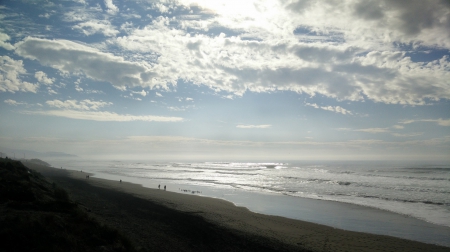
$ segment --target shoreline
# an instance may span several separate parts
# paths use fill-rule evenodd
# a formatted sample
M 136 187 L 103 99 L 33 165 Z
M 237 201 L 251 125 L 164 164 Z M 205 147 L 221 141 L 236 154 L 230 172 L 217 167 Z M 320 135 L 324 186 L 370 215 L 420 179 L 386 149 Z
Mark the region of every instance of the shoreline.
M 190 195 L 155 189 L 147 188 L 137 184 L 102 179 L 93 177 L 86 179 L 87 173 L 62 169 L 69 174 L 63 175 L 59 168 L 45 168 L 39 167 L 38 171 L 51 179 L 57 178 L 61 182 L 65 176 L 84 183 L 111 191 L 123 192 L 187 214 L 199 216 L 209 222 L 224 228 L 241 232 L 246 234 L 262 236 L 299 249 L 306 249 L 316 251 L 336 251 L 336 247 L 351 251 L 384 251 L 388 250 L 427 251 L 445 251 L 449 248 L 441 246 L 388 236 L 343 230 L 319 224 L 276 216 L 255 213 L 243 207 L 239 207 L 230 202 L 220 199 Z

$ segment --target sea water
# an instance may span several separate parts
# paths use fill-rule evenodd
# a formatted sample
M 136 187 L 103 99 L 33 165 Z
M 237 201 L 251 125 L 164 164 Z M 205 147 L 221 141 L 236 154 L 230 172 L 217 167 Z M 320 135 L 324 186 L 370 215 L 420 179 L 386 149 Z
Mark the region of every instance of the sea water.
M 445 227 L 450 228 L 450 165 L 446 163 L 419 163 L 368 161 L 301 161 L 266 163 L 260 162 L 174 162 L 122 161 L 81 161 L 77 160 L 72 162 L 65 161 L 64 165 L 66 169 L 81 170 L 94 173 L 98 177 L 136 182 L 155 188 L 157 184 L 168 184 L 171 191 L 198 193 L 208 196 L 222 198 L 252 209 L 251 202 L 244 200 L 242 196 L 247 194 L 258 195 L 271 195 L 271 201 L 277 195 L 287 200 L 283 203 L 277 203 L 277 211 L 272 213 L 291 218 L 303 219 L 300 211 L 298 216 L 293 216 L 291 211 L 283 208 L 293 208 L 292 199 L 303 198 L 345 203 L 387 211 L 414 218 Z M 238 192 L 242 197 L 234 196 Z

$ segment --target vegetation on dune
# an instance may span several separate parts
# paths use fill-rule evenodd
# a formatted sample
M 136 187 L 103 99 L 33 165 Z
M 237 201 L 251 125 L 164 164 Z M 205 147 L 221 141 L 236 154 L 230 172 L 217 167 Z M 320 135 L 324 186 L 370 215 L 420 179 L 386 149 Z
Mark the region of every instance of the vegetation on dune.
M 116 230 L 102 225 L 90 217 L 74 203 L 70 199 L 68 193 L 63 189 L 49 182 L 38 173 L 25 167 L 21 162 L 2 157 L 0 161 L 0 237 L 1 251 L 131 251 L 135 250 L 129 241 Z

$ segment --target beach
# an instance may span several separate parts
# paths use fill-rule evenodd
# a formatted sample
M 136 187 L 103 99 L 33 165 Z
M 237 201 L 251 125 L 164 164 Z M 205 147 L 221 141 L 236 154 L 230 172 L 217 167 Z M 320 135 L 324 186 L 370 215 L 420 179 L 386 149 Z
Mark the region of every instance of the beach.
M 170 250 L 205 251 L 221 247 L 226 248 L 230 243 L 236 243 L 239 248 L 251 251 L 261 250 L 298 251 L 449 251 L 448 247 L 440 246 L 387 236 L 348 231 L 308 222 L 281 217 L 255 213 L 226 201 L 218 199 L 203 197 L 147 188 L 131 183 L 102 179 L 91 177 L 87 179 L 87 173 L 83 172 L 52 168 L 30 164 L 29 167 L 38 171 L 61 187 L 67 190 L 71 198 L 92 216 L 106 225 L 116 228 L 129 238 L 139 248 L 146 250 L 157 248 Z

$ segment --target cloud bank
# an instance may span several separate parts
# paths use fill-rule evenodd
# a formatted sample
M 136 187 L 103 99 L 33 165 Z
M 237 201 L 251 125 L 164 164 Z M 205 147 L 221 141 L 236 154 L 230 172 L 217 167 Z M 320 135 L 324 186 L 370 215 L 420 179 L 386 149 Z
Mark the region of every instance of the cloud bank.
M 155 122 L 182 122 L 184 118 L 178 117 L 174 117 L 154 116 L 150 115 L 140 116 L 125 114 L 118 114 L 113 112 L 95 111 L 83 111 L 66 109 L 64 110 L 58 110 L 36 111 L 27 111 L 23 112 L 24 114 L 43 115 L 51 116 L 62 117 L 73 119 L 85 120 L 107 122 L 128 122 L 132 121 Z
M 17 54 L 25 58 L 38 60 L 43 65 L 52 67 L 59 70 L 64 73 L 79 74 L 83 74 L 92 79 L 102 81 L 108 82 L 120 89 L 139 86 L 146 87 L 153 87 L 152 80 L 152 76 L 155 76 L 148 64 L 144 62 L 131 62 L 110 53 L 101 52 L 97 49 L 67 40 L 51 40 L 28 37 L 15 45 Z

